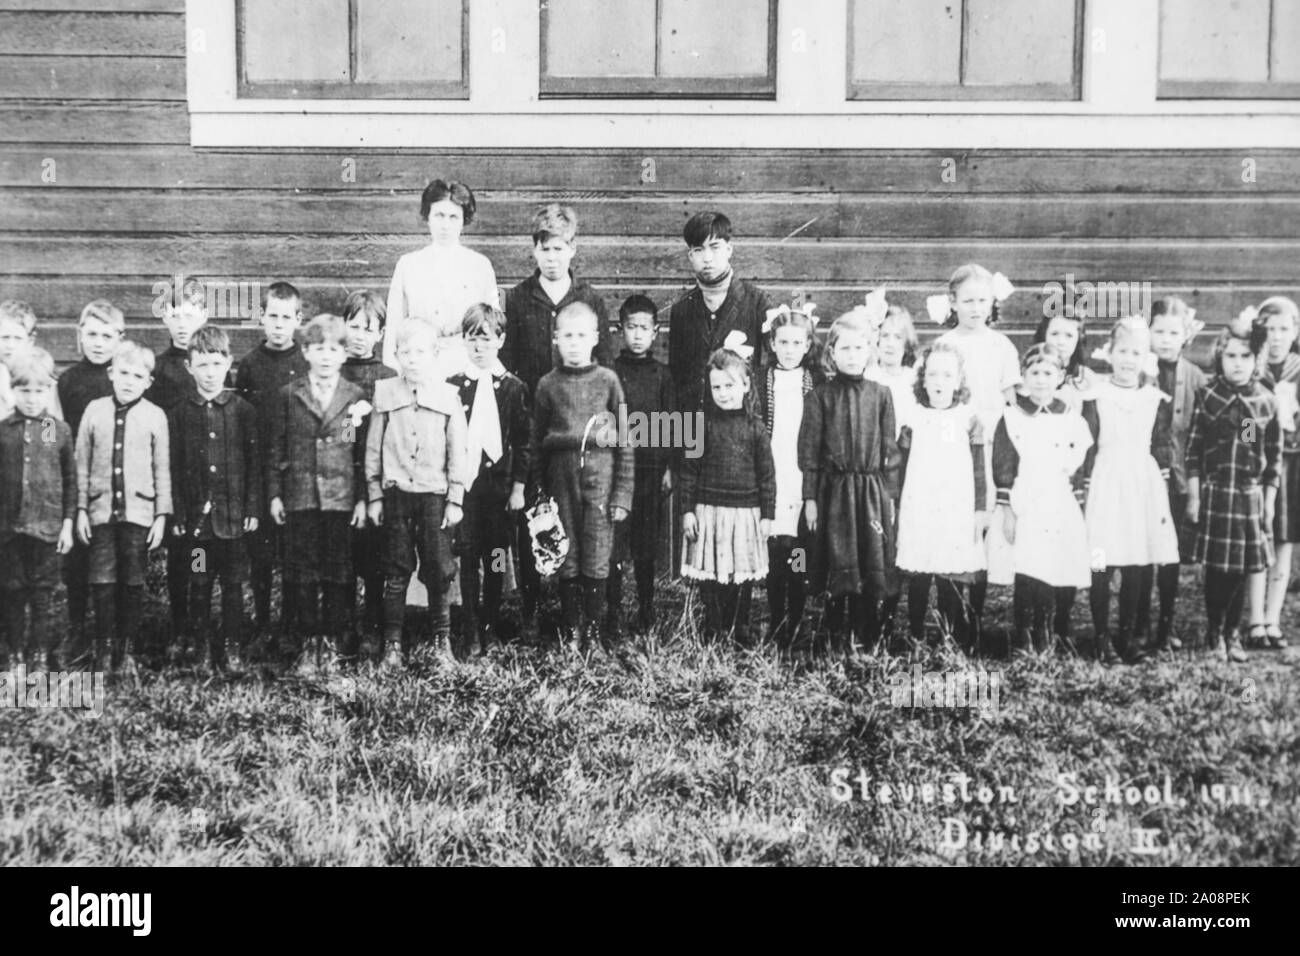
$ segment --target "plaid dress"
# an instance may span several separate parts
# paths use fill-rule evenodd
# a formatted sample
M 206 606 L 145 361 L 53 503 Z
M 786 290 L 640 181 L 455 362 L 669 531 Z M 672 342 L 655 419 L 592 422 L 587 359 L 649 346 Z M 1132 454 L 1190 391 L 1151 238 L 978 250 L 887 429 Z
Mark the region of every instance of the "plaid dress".
M 1222 572 L 1242 574 L 1262 571 L 1274 562 L 1271 530 L 1264 526 L 1264 488 L 1278 484 L 1281 449 L 1281 432 L 1276 412 L 1278 403 L 1272 393 L 1256 382 L 1236 387 L 1216 378 L 1199 397 L 1188 437 L 1186 466 L 1188 477 L 1201 480 L 1201 502 L 1194 560 Z

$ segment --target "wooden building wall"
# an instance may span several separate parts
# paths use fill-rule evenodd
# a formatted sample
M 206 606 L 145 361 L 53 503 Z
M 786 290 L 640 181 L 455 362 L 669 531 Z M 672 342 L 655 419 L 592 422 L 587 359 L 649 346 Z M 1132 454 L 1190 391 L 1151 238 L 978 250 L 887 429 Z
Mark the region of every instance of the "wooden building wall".
M 650 143 L 613 151 L 193 149 L 188 143 L 184 0 L 0 0 L 0 297 L 30 300 L 42 318 L 42 340 L 65 362 L 75 357 L 74 317 L 90 298 L 105 296 L 126 311 L 132 335 L 161 348 L 166 334 L 152 314 L 155 284 L 176 273 L 228 281 L 291 280 L 305 291 L 309 311 L 337 310 L 348 290 L 386 287 L 398 255 L 428 240 L 417 217 L 419 190 L 434 176 L 463 179 L 479 193 L 480 211 L 464 242 L 490 256 L 504 288 L 531 272 L 528 217 L 539 202 L 558 198 L 576 205 L 582 224 L 577 269 L 615 304 L 631 290 L 647 291 L 665 306 L 683 289 L 687 268 L 679 230 L 691 212 L 717 207 L 737 225 L 735 268 L 781 298 L 802 287 L 829 316 L 859 301 L 865 288 L 884 280 L 924 324 L 924 296 L 941 289 L 954 266 L 973 260 L 1004 271 L 1022 291 L 1009 308 L 1010 324 L 1021 334 L 1042 315 L 1042 285 L 1072 272 L 1078 280 L 1152 281 L 1155 292 L 1183 294 L 1211 324 L 1270 293 L 1300 290 L 1300 152 L 1235 146 L 1219 150 L 1109 151 L 993 151 L 656 150 Z M 255 329 L 238 328 L 240 352 L 256 341 Z M 1243 181 L 1243 160 L 1253 161 L 1254 181 Z M 345 181 L 346 160 L 355 161 L 355 182 Z

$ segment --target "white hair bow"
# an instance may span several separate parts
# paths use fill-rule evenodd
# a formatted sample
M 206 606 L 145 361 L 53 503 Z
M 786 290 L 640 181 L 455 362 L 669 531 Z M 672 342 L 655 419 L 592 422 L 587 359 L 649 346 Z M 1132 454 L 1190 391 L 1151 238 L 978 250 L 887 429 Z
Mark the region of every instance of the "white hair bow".
M 1196 310 L 1192 308 L 1188 308 L 1186 326 L 1187 338 L 1189 341 L 1205 328 L 1204 321 L 1196 319 Z
M 1140 372 L 1152 380 L 1158 378 L 1159 372 L 1159 362 L 1158 357 L 1154 352 L 1148 351 L 1144 357 L 1140 366 Z M 1111 358 L 1110 340 L 1108 338 L 1105 343 L 1093 351 L 1090 356 L 1092 360 L 1101 362 L 1107 365 L 1113 365 Z
M 946 294 L 937 294 L 926 297 L 926 309 L 931 321 L 937 324 L 942 324 L 947 321 L 951 311 L 950 297 Z
M 747 360 L 751 359 L 753 352 L 753 347 L 746 344 L 747 338 L 744 332 L 737 330 L 732 330 L 726 337 L 722 345 L 722 349 L 732 352 Z
M 1228 324 L 1233 334 L 1239 336 L 1248 336 L 1252 326 L 1258 318 L 1258 309 L 1252 305 L 1246 307 L 1232 320 Z
M 807 317 L 815 328 L 818 320 L 813 313 L 816 308 L 815 302 L 805 302 L 792 310 L 787 304 L 767 310 L 765 320 L 761 328 L 763 335 L 771 332 L 775 319 L 781 316 L 789 317 L 795 311 Z
M 882 284 L 866 294 L 864 307 L 867 320 L 872 326 L 878 326 L 883 322 L 889 307 L 886 297 L 886 287 Z
M 999 304 L 1003 302 L 1014 293 L 1015 288 L 1003 273 L 997 272 L 992 275 L 991 283 L 994 300 Z

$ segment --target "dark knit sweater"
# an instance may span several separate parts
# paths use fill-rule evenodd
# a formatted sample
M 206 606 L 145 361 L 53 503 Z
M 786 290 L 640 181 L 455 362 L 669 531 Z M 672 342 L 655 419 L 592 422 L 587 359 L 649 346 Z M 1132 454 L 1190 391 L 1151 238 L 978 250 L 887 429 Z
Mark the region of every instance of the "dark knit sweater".
M 362 358 L 349 356 L 341 369 L 341 377 L 361 388 L 365 395 L 365 400 L 374 403 L 375 381 L 395 377 L 398 373 L 386 364 L 377 356 L 373 355 Z
M 153 382 L 145 393 L 145 398 L 161 408 L 168 413 L 184 398 L 195 391 L 196 387 L 192 376 L 186 366 L 189 355 L 188 350 L 173 345 L 155 356 L 155 365 L 153 373 Z
M 238 394 L 261 411 L 280 389 L 297 379 L 306 377 L 309 367 L 299 345 L 295 342 L 290 348 L 282 351 L 271 350 L 264 344 L 254 349 L 243 358 L 239 364 L 235 387 Z
M 776 498 L 775 468 L 768 435 L 761 421 L 744 409 L 724 411 L 713 408 L 706 413 L 702 454 L 696 458 L 683 457 L 678 490 L 685 509 L 690 510 L 699 505 L 736 508 L 759 507 L 762 519 L 774 519 Z
M 668 367 L 654 358 L 649 352 L 638 356 L 624 349 L 614 361 L 614 369 L 618 376 L 624 392 L 628 414 L 638 413 L 671 412 L 675 409 L 672 382 Z M 659 482 L 671 459 L 671 448 L 639 446 L 634 449 L 638 483 L 648 480 Z
M 594 364 L 580 368 L 559 367 L 543 376 L 537 387 L 531 440 L 533 476 L 544 492 L 547 488 L 548 470 L 551 458 L 556 452 L 583 450 L 585 436 L 585 456 L 589 458 L 607 452 L 613 454 L 614 462 L 610 506 L 630 510 L 634 481 L 634 454 L 632 448 L 620 443 L 617 431 L 619 408 L 624 402 L 624 395 L 617 375 L 610 369 Z
M 113 395 L 113 390 L 109 377 L 110 361 L 97 366 L 84 359 L 66 371 L 58 378 L 57 389 L 65 420 L 69 425 L 75 438 L 86 408 L 93 400 Z

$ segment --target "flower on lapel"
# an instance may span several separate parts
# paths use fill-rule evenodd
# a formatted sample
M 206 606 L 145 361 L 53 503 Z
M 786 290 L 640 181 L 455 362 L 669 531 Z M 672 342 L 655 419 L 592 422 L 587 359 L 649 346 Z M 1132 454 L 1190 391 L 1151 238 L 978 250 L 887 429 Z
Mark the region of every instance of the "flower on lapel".
M 942 324 L 947 321 L 951 312 L 950 300 L 948 294 L 935 294 L 926 298 L 926 308 L 931 321 L 937 324 Z
M 354 403 L 348 408 L 347 413 L 349 421 L 354 428 L 359 428 L 372 410 L 372 405 L 364 399 Z
M 1014 287 L 1004 274 L 1000 272 L 995 272 L 992 277 L 992 291 L 995 301 L 1000 304 L 1006 300 L 1015 291 Z
M 746 344 L 747 337 L 741 330 L 732 330 L 723 341 L 722 349 L 733 352 L 748 361 L 753 353 L 753 347 Z

